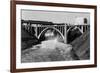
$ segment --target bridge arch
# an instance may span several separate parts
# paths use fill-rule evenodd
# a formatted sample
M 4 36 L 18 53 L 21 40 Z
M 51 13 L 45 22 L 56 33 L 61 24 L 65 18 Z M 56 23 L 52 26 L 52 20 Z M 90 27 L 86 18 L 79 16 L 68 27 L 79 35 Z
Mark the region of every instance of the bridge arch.
M 76 26 L 74 26 L 70 27 L 67 31 L 67 43 L 70 43 L 78 37 L 82 35 L 83 33 L 80 28 Z
M 76 26 L 74 26 L 70 27 L 67 31 L 67 33 L 73 28 L 78 28 L 81 33 L 83 33 L 81 29 L 80 28 Z
M 42 34 L 42 33 L 51 28 L 52 29 L 56 30 L 61 36 L 63 39 L 64 41 L 64 36 L 63 35 L 57 28 L 53 27 L 48 27 L 43 30 L 41 32 L 38 36 L 38 40 Z

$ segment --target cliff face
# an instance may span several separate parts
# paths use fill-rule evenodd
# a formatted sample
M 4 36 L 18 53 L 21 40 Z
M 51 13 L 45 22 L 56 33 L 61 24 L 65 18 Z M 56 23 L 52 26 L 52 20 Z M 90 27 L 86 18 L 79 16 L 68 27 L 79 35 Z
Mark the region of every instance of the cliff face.
M 81 61 L 82 60 L 89 59 L 90 57 L 90 31 L 88 29 L 88 31 L 84 33 L 79 37 L 69 44 L 73 45 L 72 46 L 75 53 L 78 57 Z
M 35 44 L 39 43 L 39 41 L 37 37 L 33 34 L 33 35 L 29 32 L 26 30 L 25 29 L 22 25 L 21 30 L 21 48 L 22 50 L 32 47 L 32 45 L 37 45 Z

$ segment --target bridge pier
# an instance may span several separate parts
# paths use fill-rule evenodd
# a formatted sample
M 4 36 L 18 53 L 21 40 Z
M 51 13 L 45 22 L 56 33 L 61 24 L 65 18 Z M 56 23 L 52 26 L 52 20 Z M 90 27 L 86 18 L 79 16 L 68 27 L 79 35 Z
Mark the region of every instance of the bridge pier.
M 65 23 L 64 30 L 64 35 L 65 39 L 64 37 L 64 43 L 67 43 L 67 25 Z
M 36 38 L 38 36 L 37 33 L 37 24 L 35 28 L 35 32 Z

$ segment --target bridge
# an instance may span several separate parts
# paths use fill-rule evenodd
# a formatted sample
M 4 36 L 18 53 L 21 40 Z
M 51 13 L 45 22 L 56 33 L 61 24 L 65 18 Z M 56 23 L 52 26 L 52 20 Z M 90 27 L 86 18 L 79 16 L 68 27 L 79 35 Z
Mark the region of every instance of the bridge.
M 31 33 L 32 34 L 34 34 L 34 30 L 35 32 L 35 36 L 39 39 L 42 34 L 46 31 L 50 29 L 54 30 L 60 34 L 64 41 L 64 43 L 68 43 L 67 42 L 68 39 L 67 39 L 69 31 L 73 29 L 72 28 L 76 29 L 77 28 L 82 34 L 87 31 L 90 27 L 90 25 L 84 24 L 72 25 L 74 24 L 61 23 L 57 24 L 59 23 L 46 22 L 44 21 L 40 21 L 26 20 L 22 20 L 21 23 L 25 28 L 25 29 Z

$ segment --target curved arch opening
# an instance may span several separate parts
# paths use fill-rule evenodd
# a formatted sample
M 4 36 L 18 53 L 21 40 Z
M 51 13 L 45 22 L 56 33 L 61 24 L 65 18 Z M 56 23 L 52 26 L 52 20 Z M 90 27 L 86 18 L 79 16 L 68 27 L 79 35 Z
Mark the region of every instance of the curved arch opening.
M 54 39 L 56 38 L 58 41 L 63 42 L 64 42 L 64 37 L 62 33 L 57 29 L 53 27 L 49 27 L 45 28 L 39 35 L 38 38 L 40 41 L 41 43 L 41 41 Z
M 67 42 L 68 44 L 75 40 L 77 38 L 82 35 L 82 32 L 80 28 L 76 26 L 74 26 L 70 27 L 67 31 Z

